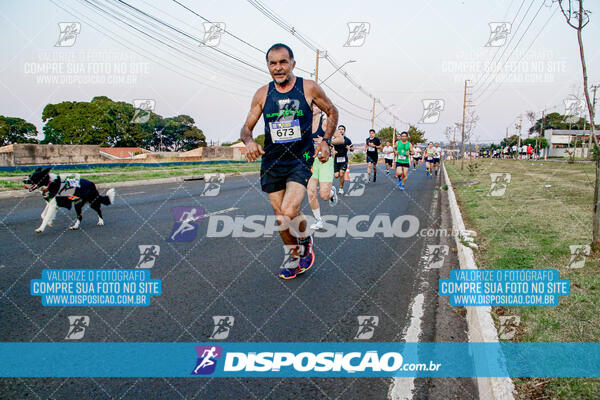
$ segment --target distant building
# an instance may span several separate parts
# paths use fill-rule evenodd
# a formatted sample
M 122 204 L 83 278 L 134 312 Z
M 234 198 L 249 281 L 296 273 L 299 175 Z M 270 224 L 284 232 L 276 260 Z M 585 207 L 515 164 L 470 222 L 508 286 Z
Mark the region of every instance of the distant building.
M 568 156 L 567 151 L 569 148 L 573 149 L 573 142 L 582 142 L 584 147 L 579 147 L 575 149 L 575 157 L 586 157 L 587 155 L 588 142 L 590 138 L 590 130 L 566 130 L 546 129 L 544 132 L 544 136 L 548 144 L 548 156 L 555 157 L 564 157 Z

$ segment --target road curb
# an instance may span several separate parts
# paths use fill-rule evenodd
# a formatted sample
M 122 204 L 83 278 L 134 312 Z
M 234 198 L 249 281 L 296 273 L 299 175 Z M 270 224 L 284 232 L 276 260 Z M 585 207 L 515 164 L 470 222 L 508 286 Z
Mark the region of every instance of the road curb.
M 102 189 L 137 186 L 182 182 L 186 180 L 202 180 L 204 174 L 199 175 L 183 175 L 174 177 L 127 181 L 100 183 L 96 184 L 97 189 Z M 0 199 L 37 196 L 41 196 L 39 191 L 29 192 L 23 189 L 24 190 L 13 190 L 0 192 Z M 260 171 L 250 171 L 252 172 L 230 173 L 225 173 L 225 176 L 243 176 L 247 175 L 258 174 Z
M 467 312 L 467 320 L 469 339 L 470 342 L 498 342 L 498 334 L 491 315 L 491 307 L 487 306 L 465 307 Z M 478 377 L 477 382 L 480 399 L 503 400 L 514 400 L 514 385 L 511 377 Z M 453 229 L 456 232 L 463 232 L 466 230 L 451 182 L 444 165 L 442 165 L 445 181 L 448 186 L 448 199 L 451 213 Z M 458 234 L 455 239 L 458 252 L 458 256 L 461 269 L 478 269 L 474 259 L 473 250 L 468 247 L 463 245 Z

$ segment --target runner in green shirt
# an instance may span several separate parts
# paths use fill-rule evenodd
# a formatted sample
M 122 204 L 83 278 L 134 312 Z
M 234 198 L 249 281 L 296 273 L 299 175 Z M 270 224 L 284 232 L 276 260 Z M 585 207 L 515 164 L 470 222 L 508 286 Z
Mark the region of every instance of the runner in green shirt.
M 400 190 L 404 190 L 407 178 L 408 171 L 410 166 L 410 157 L 413 152 L 412 144 L 408 140 L 408 133 L 404 130 L 400 135 L 400 140 L 397 142 L 395 154 L 396 154 L 396 175 L 398 178 L 398 186 Z

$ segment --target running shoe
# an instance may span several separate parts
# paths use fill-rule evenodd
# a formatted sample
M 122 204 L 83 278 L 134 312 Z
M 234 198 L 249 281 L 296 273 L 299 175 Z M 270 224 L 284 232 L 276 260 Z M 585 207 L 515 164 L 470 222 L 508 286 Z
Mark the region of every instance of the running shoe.
M 344 190 L 341 188 L 339 188 L 338 193 L 338 194 L 343 195 L 344 194 Z
M 331 195 L 329 200 L 329 204 L 332 208 L 333 207 L 338 204 L 338 197 L 335 188 L 332 187 L 331 190 Z
M 283 279 L 294 279 L 300 270 L 299 262 L 299 258 L 292 258 L 290 257 L 281 268 L 279 273 L 279 277 Z
M 283 268 L 280 270 L 279 277 L 283 279 L 292 279 L 296 277 L 299 272 L 300 274 L 300 266 L 299 266 L 295 268 Z
M 317 219 L 316 219 L 315 223 L 310 226 L 310 229 L 313 231 L 322 230 L 323 228 L 323 222 L 321 218 Z
M 405 186 L 402 184 L 400 184 L 400 190 L 405 190 Z
M 401 180 L 398 180 L 397 185 L 399 187 L 403 186 L 402 185 L 402 184 Z
M 314 250 L 312 244 L 312 237 L 310 236 L 302 243 L 301 243 L 304 247 L 305 251 L 304 252 L 304 256 L 300 258 L 297 274 L 301 274 L 305 272 L 313 266 L 315 258 Z

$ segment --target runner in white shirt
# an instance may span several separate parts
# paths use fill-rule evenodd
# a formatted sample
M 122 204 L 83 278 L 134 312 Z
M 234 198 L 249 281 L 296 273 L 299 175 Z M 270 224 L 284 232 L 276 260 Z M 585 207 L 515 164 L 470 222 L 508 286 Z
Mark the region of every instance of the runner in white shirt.
M 415 171 L 422 158 L 422 151 L 416 144 L 413 148 L 414 154 L 412 158 L 413 158 L 413 165 Z
M 434 157 L 433 168 L 435 172 L 435 175 L 438 175 L 439 166 L 441 158 L 442 152 L 442 150 L 438 143 L 436 143 L 434 148 L 435 152 Z
M 386 175 L 389 175 L 389 172 L 392 167 L 393 163 L 394 154 L 394 150 L 389 141 L 388 140 L 382 151 L 384 156 L 386 172 Z

